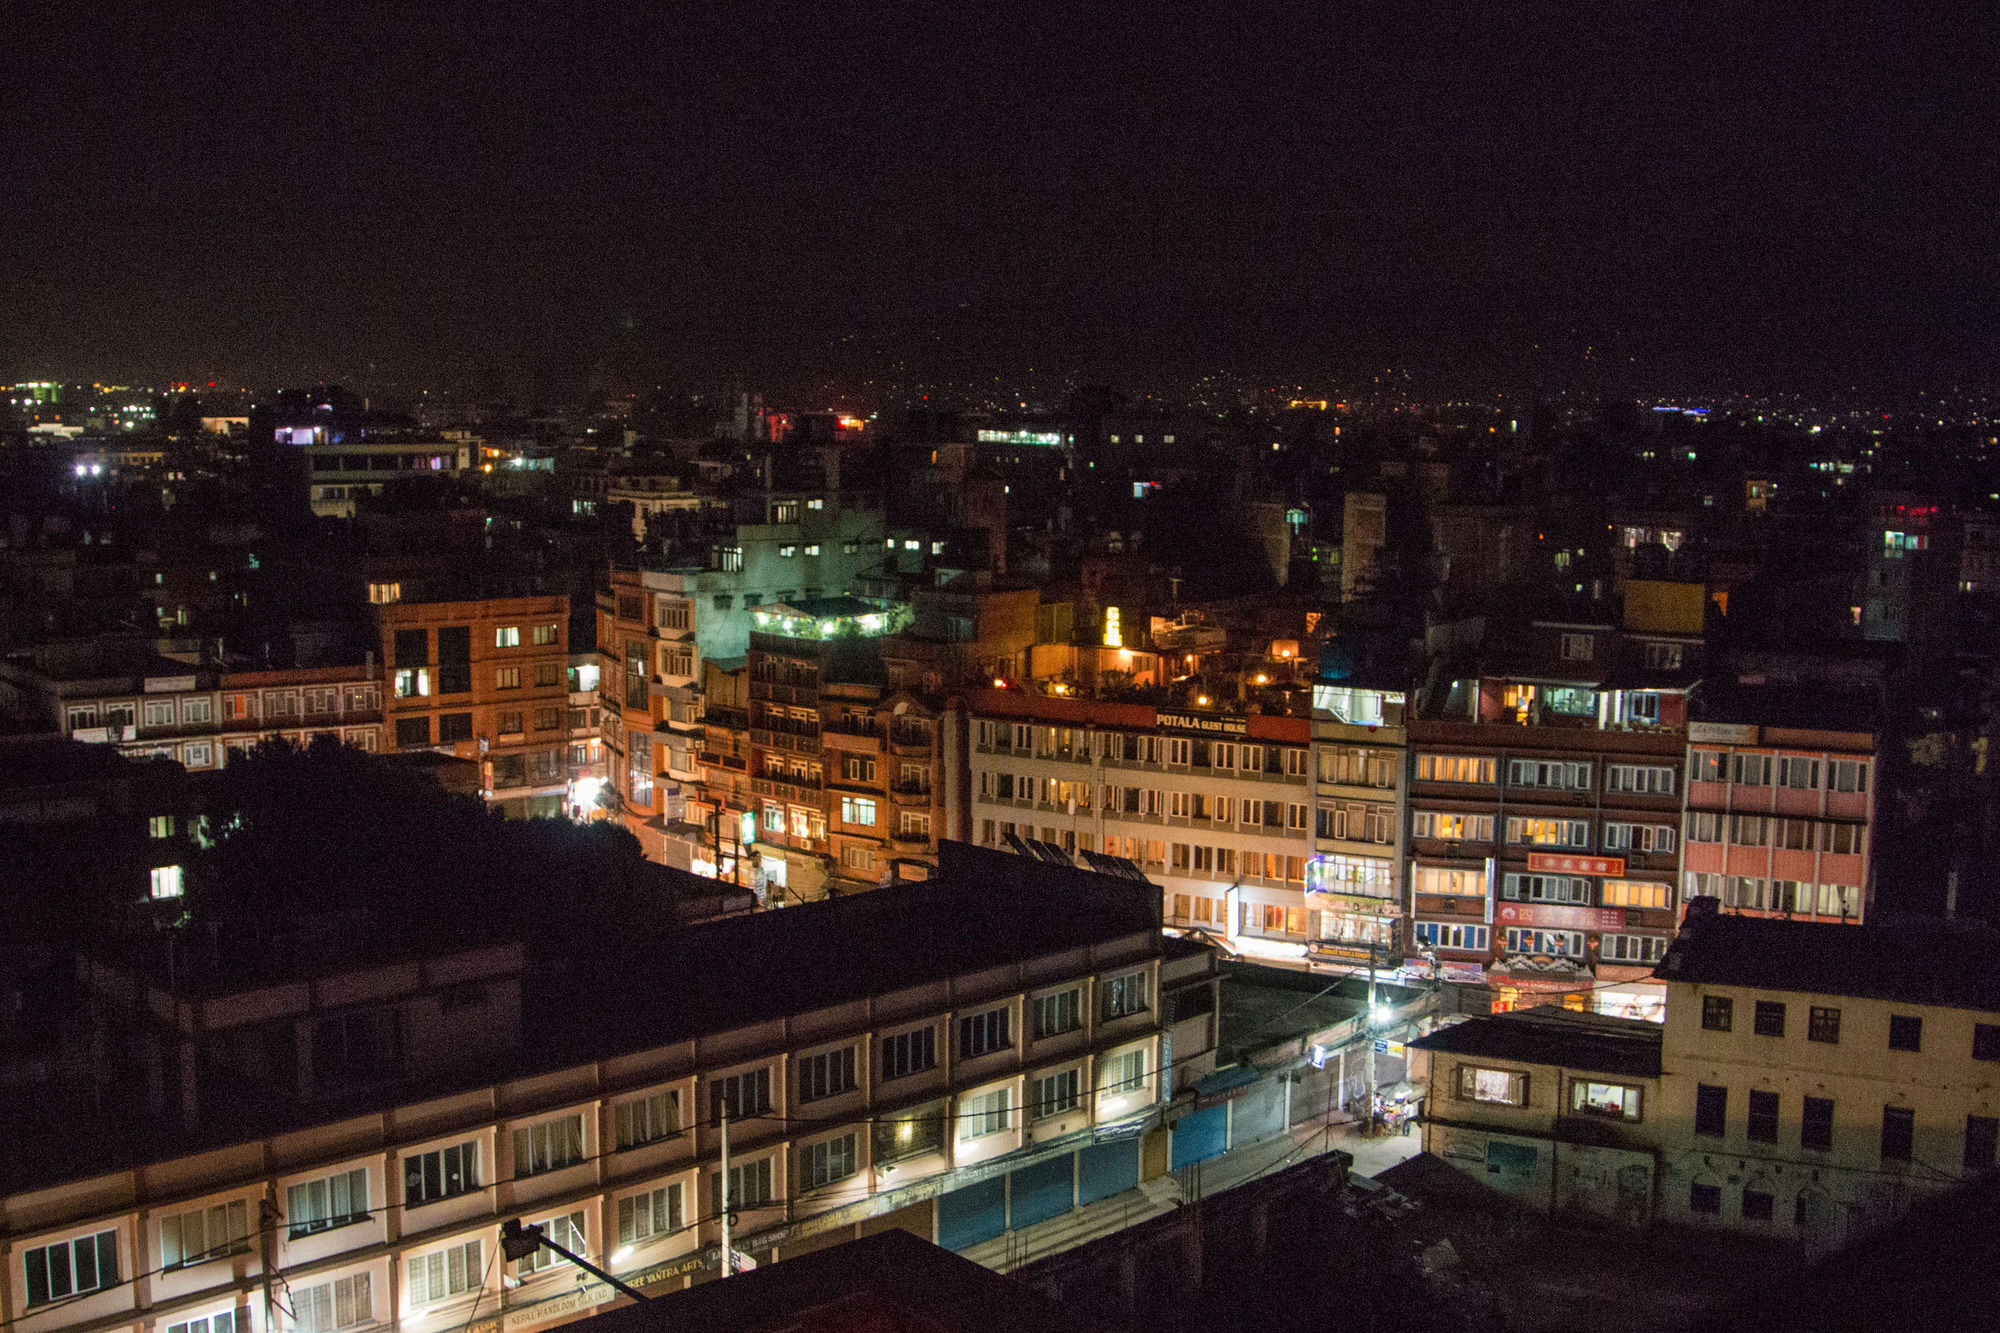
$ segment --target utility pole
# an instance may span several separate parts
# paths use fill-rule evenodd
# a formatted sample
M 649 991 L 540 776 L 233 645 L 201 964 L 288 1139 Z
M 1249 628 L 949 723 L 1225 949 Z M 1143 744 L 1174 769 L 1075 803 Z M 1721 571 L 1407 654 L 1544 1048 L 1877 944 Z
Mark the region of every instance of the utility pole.
M 730 1183 L 728 1107 L 726 1097 L 721 1103 L 720 1136 L 719 1208 L 721 1216 L 721 1245 L 720 1274 L 724 1279 L 732 1274 L 731 1199 Z
M 1367 1041 L 1366 1060 L 1367 1111 L 1371 1130 L 1376 1117 L 1376 1070 L 1375 1047 L 1376 1009 L 1376 944 L 1371 940 L 1369 944 L 1369 967 L 1365 1032 Z

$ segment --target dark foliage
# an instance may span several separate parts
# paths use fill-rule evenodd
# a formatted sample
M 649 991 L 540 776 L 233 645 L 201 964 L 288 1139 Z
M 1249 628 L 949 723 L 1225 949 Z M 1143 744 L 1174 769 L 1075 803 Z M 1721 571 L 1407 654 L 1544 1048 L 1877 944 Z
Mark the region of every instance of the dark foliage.
M 671 918 L 672 892 L 660 870 L 645 861 L 632 834 L 613 824 L 577 825 L 561 819 L 506 820 L 474 797 L 448 792 L 418 773 L 346 746 L 320 740 L 305 750 L 270 741 L 219 773 L 206 801 L 212 845 L 197 858 L 188 901 L 193 922 L 261 933 L 334 918 L 372 920 L 408 943 L 452 944 L 501 935 L 555 944 L 601 932 L 662 928 Z

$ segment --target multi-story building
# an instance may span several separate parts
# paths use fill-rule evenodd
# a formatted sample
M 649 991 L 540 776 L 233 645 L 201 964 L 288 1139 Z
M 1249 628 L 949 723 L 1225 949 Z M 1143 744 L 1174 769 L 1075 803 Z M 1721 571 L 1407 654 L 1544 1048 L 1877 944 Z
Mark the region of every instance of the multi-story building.
M 1408 802 L 1413 945 L 1430 950 L 1444 967 L 1482 967 L 1503 1008 L 1567 995 L 1586 1000 L 1606 982 L 1643 982 L 1664 951 L 1675 921 L 1689 670 L 1684 642 L 1627 635 L 1608 626 L 1537 624 L 1538 663 L 1509 674 L 1456 681 L 1441 710 L 1407 724 L 1414 765 Z
M 63 1153 L 11 1157 L 0 1183 L 0 1302 L 22 1333 L 75 1329 L 170 1333 L 286 1333 L 371 1327 L 524 1329 L 566 1322 L 617 1297 L 546 1251 L 510 1262 L 498 1252 L 502 1223 L 531 1222 L 633 1286 L 671 1289 L 717 1271 L 724 1209 L 733 1217 L 732 1248 L 762 1261 L 890 1225 L 960 1248 L 1125 1190 L 1165 1170 L 1175 1134 L 1159 1120 L 1160 1103 L 1214 1068 L 1214 954 L 1161 937 L 1156 895 L 1126 880 L 957 847 L 941 881 L 729 920 L 624 950 L 571 1004 L 544 1011 L 522 1002 L 518 950 L 396 961 L 275 988 L 211 972 L 177 980 L 93 971 L 84 978 L 170 1049 L 234 1051 L 234 1066 L 194 1058 L 181 1079 L 155 1081 L 162 1112 L 142 1141 L 82 1140 Z M 242 1132 L 206 1133 L 188 1094 L 257 1077 L 280 1092 Z M 198 984 L 202 1000 L 173 1028 L 152 1017 L 156 1000 Z M 250 1042 L 210 1041 L 217 1024 L 254 1036 Z
M 568 598 L 559 595 L 432 603 L 398 602 L 374 607 L 389 684 L 385 725 L 397 751 L 436 749 L 479 761 L 486 800 L 512 816 L 561 815 L 567 791 L 568 708 Z
M 221 705 L 217 736 L 224 756 L 245 752 L 263 740 L 278 739 L 302 746 L 325 736 L 373 753 L 382 749 L 382 674 L 371 652 L 364 663 L 335 667 L 222 672 L 219 678 Z
M 692 595 L 690 577 L 680 573 L 613 571 L 609 590 L 598 594 L 597 631 L 601 729 L 610 780 L 626 825 L 637 836 L 648 859 L 670 864 L 668 824 L 684 820 L 687 799 L 698 790 L 702 775 L 698 758 L 702 734 L 698 597 Z
M 747 887 L 753 882 L 758 800 L 752 789 L 749 712 L 750 684 L 747 661 L 718 662 L 711 659 L 702 662 L 703 738 L 698 758 L 705 777 L 698 799 L 688 803 L 684 828 L 673 830 L 668 842 L 669 863 L 678 865 L 685 856 L 687 869 Z
M 1713 897 L 1728 913 L 1858 923 L 1866 913 L 1871 884 L 1870 851 L 1874 805 L 1875 738 L 1873 732 L 1762 725 L 1752 722 L 1697 721 L 1690 724 L 1682 858 L 1685 897 Z
M 567 676 L 569 695 L 567 715 L 568 746 L 567 765 L 569 813 L 574 820 L 587 821 L 604 817 L 608 811 L 604 800 L 610 776 L 602 733 L 602 704 L 599 687 L 602 666 L 597 652 L 571 653 Z
M 1408 1043 L 1415 1056 L 1410 1075 L 1426 1083 L 1423 1148 L 1532 1210 L 1644 1227 L 1653 1218 L 1665 1105 L 1662 1099 L 1662 1027 L 1656 1022 L 1543 1006 L 1470 1019 Z
M 939 712 L 921 697 L 905 691 L 886 692 L 881 686 L 829 682 L 821 701 L 824 724 L 821 734 L 832 872 L 835 880 L 872 885 L 891 879 L 924 879 L 937 862 L 937 845 L 944 833 L 943 785 L 939 780 Z
M 1169 924 L 1224 940 L 1232 951 L 1262 959 L 1298 962 L 1328 929 L 1332 915 L 1306 900 L 1307 864 L 1313 855 L 1310 723 L 1304 718 L 1164 710 L 1142 705 L 1063 699 L 989 688 L 968 695 L 965 751 L 967 803 L 956 807 L 972 840 L 987 846 L 1007 845 L 1010 838 L 1048 842 L 1069 853 L 1098 852 L 1131 860 L 1162 886 Z
M 130 758 L 172 758 L 194 772 L 215 770 L 261 741 L 279 739 L 303 746 L 322 735 L 372 752 L 382 748 L 381 670 L 370 653 L 364 661 L 339 666 L 238 671 L 204 660 L 188 662 L 118 645 L 46 644 L 0 663 L 0 681 L 16 691 L 30 717 L 76 740 L 112 745 Z
M 749 661 L 750 776 L 764 881 L 794 897 L 814 897 L 829 887 L 872 885 L 889 878 L 920 878 L 935 861 L 936 838 L 940 835 L 937 712 L 913 694 L 887 691 L 881 637 L 899 615 L 892 605 L 845 597 L 759 608 Z
M 1902 1215 L 1916 1200 L 2000 1165 L 2000 992 L 1990 964 L 1996 941 L 1991 932 L 1939 922 L 1838 927 L 1718 913 L 1698 900 L 1658 971 L 1668 990 L 1663 1051 L 1661 1216 L 1669 1220 L 1795 1239 L 1816 1250 L 1832 1248 Z
M 686 595 L 702 603 L 698 634 L 702 654 L 721 659 L 747 655 L 757 607 L 845 595 L 860 577 L 880 565 L 885 555 L 880 509 L 861 505 L 856 497 L 828 492 L 759 492 L 736 500 L 736 522 L 728 537 L 708 551 L 707 569 L 690 572 Z
M 1309 947 L 1312 959 L 1335 966 L 1393 967 L 1405 953 L 1404 849 L 1407 735 L 1404 725 L 1405 694 L 1401 690 L 1367 689 L 1350 684 L 1320 684 L 1313 687 L 1312 768 L 1315 775 L 1314 855 L 1306 866 L 1306 901 L 1320 913 L 1321 930 Z

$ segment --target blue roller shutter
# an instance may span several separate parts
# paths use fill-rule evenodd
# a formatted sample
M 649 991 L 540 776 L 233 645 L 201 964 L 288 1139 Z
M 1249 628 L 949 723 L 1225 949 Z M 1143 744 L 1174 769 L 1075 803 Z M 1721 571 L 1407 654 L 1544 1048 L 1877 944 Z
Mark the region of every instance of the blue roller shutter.
M 1081 1149 L 1078 1154 L 1078 1177 L 1077 1194 L 1079 1204 L 1086 1204 L 1136 1187 L 1139 1182 L 1139 1140 L 1135 1138 L 1094 1145 Z
M 1171 1166 L 1175 1169 L 1217 1156 L 1225 1150 L 1228 1109 L 1227 1103 L 1183 1116 L 1172 1130 Z
M 1017 1170 L 1010 1175 L 1009 1227 L 1018 1228 L 1068 1212 L 1072 1205 L 1074 1194 L 1074 1154 L 1064 1155 Z
M 1006 1181 L 1004 1177 L 994 1178 L 944 1195 L 938 1199 L 938 1244 L 945 1249 L 960 1250 L 1001 1235 L 1006 1227 Z

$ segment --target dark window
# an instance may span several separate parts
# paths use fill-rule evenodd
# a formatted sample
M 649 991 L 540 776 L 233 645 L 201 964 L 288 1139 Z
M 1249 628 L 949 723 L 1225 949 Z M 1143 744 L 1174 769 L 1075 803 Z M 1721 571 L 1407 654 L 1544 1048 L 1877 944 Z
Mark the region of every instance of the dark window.
M 1731 1031 L 1733 1024 L 1733 1001 L 1729 996 L 1703 996 L 1702 1007 L 1702 1027 L 1706 1030 Z
M 1748 1093 L 1748 1110 L 1747 1135 L 1750 1140 L 1775 1143 L 1778 1138 L 1779 1094 L 1775 1092 L 1754 1090 Z
M 936 1029 L 928 1026 L 888 1037 L 882 1044 L 882 1076 L 885 1081 L 936 1068 Z
M 1891 1015 L 1890 1020 L 1888 1047 L 1892 1050 L 1917 1052 L 1921 1047 L 1922 1020 L 1920 1016 Z
M 1774 1197 L 1767 1192 L 1745 1188 L 1742 1193 L 1741 1214 L 1745 1221 L 1772 1221 L 1774 1210 Z
M 711 1119 L 719 1120 L 725 1111 L 733 1117 L 763 1114 L 771 1109 L 769 1068 L 765 1067 L 713 1080 L 710 1085 Z
M 473 729 L 472 714 L 468 712 L 440 714 L 438 718 L 438 738 L 440 743 L 449 743 L 459 741 L 469 741 L 473 739 Z
M 1695 1132 L 1701 1136 L 1722 1137 L 1725 1132 L 1727 1100 L 1727 1087 L 1698 1084 L 1695 1121 Z
M 1912 1109 L 1885 1105 L 1883 1112 L 1881 1142 L 1881 1156 L 1884 1161 L 1910 1161 L 1913 1155 L 1914 1113 Z
M 1836 1045 L 1840 1038 L 1840 1009 L 1835 1007 L 1811 1006 L 1809 1013 L 1808 1040 Z
M 1984 1171 L 1993 1169 L 2000 1161 L 2000 1118 L 1968 1115 L 1966 1120 L 1964 1154 L 1964 1166 L 1967 1171 Z
M 811 1056 L 799 1061 L 797 1072 L 798 1094 L 800 1102 L 808 1102 L 851 1091 L 856 1085 L 856 1048 L 851 1045 Z
M 413 717 L 399 717 L 396 722 L 396 742 L 401 747 L 430 745 L 430 720 L 427 714 Z
M 1691 1184 L 1690 1195 L 1690 1211 L 1701 1214 L 1719 1215 L 1721 1208 L 1721 1189 L 1719 1185 L 1696 1182 Z
M 960 1018 L 959 1026 L 959 1058 L 968 1058 L 1011 1047 L 1009 1018 L 1011 1012 L 1003 1007 Z
M 471 689 L 470 638 L 468 626 L 442 626 L 437 629 L 438 689 L 440 694 L 470 693 Z
M 1801 1128 L 1801 1147 L 1824 1151 L 1831 1149 L 1833 1136 L 1834 1102 L 1830 1099 L 1807 1096 L 1803 1102 Z
M 394 665 L 400 667 L 427 665 L 429 660 L 428 632 L 420 628 L 395 631 L 393 639 Z
M 1972 1047 L 1973 1059 L 1993 1061 L 2000 1061 L 2000 1025 L 1988 1024 L 1975 1024 Z
M 1754 1031 L 1757 1036 L 1783 1037 L 1785 1029 L 1786 1007 L 1783 1002 L 1757 1001 L 1755 1007 L 1754 1020 Z

